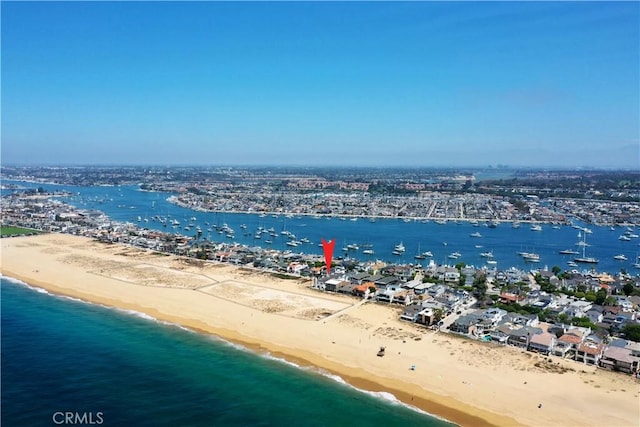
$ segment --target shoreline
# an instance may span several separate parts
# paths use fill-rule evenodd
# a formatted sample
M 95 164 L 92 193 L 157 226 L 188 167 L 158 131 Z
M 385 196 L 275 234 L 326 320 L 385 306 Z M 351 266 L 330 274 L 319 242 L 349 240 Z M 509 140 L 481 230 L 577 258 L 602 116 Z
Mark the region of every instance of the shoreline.
M 193 320 L 182 319 L 166 315 L 156 310 L 95 297 L 86 294 L 70 292 L 44 282 L 26 278 L 12 272 L 2 269 L 2 274 L 5 278 L 19 281 L 34 289 L 43 289 L 55 296 L 62 296 L 77 299 L 84 303 L 98 305 L 108 308 L 144 314 L 151 317 L 155 320 L 186 328 L 194 333 L 212 335 L 222 340 L 241 346 L 255 355 L 260 356 L 267 354 L 272 357 L 291 363 L 302 369 L 309 368 L 321 375 L 321 371 L 337 376 L 350 386 L 361 392 L 385 392 L 391 394 L 401 403 L 428 416 L 433 417 L 462 426 L 487 426 L 507 425 L 493 423 L 479 415 L 473 415 L 440 402 L 415 395 L 399 388 L 386 387 L 376 381 L 360 376 L 356 373 L 348 374 L 339 369 L 335 369 L 334 364 L 329 361 L 319 362 L 318 358 L 310 353 L 304 354 L 300 351 L 295 354 L 285 348 L 275 348 L 268 344 L 250 340 L 234 331 L 215 329 Z M 513 426 L 521 426 L 513 420 Z
M 499 356 L 493 355 L 494 349 L 440 335 L 436 336 L 423 329 L 419 340 L 391 338 L 376 333 L 383 328 L 408 329 L 412 327 L 393 320 L 393 311 L 377 305 L 347 308 L 350 323 L 337 325 L 342 320 L 314 321 L 278 315 L 239 305 L 220 296 L 224 286 L 242 284 L 245 276 L 247 281 L 263 280 L 276 292 L 292 291 L 296 284 L 283 282 L 256 272 L 243 272 L 237 267 L 210 265 L 201 273 L 193 266 L 182 265 L 176 256 L 155 258 L 148 252 L 119 245 L 104 246 L 88 238 L 51 234 L 2 240 L 2 274 L 48 291 L 111 307 L 135 311 L 203 333 L 212 334 L 260 354 L 266 353 L 306 368 L 318 369 L 338 376 L 355 388 L 367 391 L 392 393 L 400 402 L 460 425 L 538 425 L 529 417 L 517 417 L 529 405 L 528 396 L 519 397 L 517 402 L 496 402 L 496 388 L 507 397 L 519 392 L 529 392 L 522 385 L 522 378 L 547 378 L 562 384 L 563 378 L 557 374 L 503 370 L 500 363 L 524 363 L 525 357 L 508 349 L 498 348 Z M 194 281 L 194 288 L 152 287 L 121 279 L 153 268 L 165 281 L 171 267 L 170 274 L 181 274 L 180 281 Z M 569 419 L 558 418 L 554 413 L 538 412 L 546 417 L 537 420 L 546 424 L 565 425 L 602 424 L 602 415 L 593 418 L 580 413 L 590 408 L 590 404 L 577 408 Z M 470 357 L 468 364 L 485 356 L 485 368 L 477 369 L 471 366 L 457 366 L 451 371 L 451 356 L 462 349 L 462 357 Z M 618 425 L 632 425 L 634 414 L 626 400 L 622 408 L 625 417 L 617 418 Z M 587 403 L 609 395 L 609 390 L 588 389 Z M 383 358 L 376 358 L 374 351 L 380 343 L 396 347 Z M 195 278 L 199 273 L 214 282 L 196 290 Z M 103 264 L 111 268 L 104 277 L 88 271 L 91 262 L 94 271 Z M 543 381 L 533 392 L 534 396 L 547 392 L 550 386 Z M 408 370 L 409 363 L 418 360 L 418 374 Z M 334 298 L 336 304 L 349 305 L 348 299 Z M 465 355 L 464 347 L 479 355 Z M 505 372 L 522 377 L 509 379 Z M 625 394 L 615 393 L 630 398 L 633 390 Z M 371 328 L 361 325 L 371 321 Z M 314 299 L 311 290 L 306 298 Z M 561 401 L 558 410 L 566 409 Z M 390 313 L 391 317 L 377 318 Z M 562 397 L 572 401 L 572 396 Z

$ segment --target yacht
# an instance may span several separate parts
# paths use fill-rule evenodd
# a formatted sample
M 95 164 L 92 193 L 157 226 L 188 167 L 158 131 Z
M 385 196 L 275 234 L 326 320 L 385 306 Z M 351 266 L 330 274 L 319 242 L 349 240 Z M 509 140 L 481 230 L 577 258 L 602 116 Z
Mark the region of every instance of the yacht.
M 406 249 L 402 242 L 401 242 L 395 246 L 393 252 L 395 252 L 404 253 Z
M 538 224 L 533 224 L 531 227 L 531 231 L 538 231 L 536 232 L 542 231 L 542 227 Z
M 620 255 L 615 255 L 613 258 L 616 260 L 626 261 L 628 258 L 623 254 L 618 254 Z
M 366 249 L 361 252 L 364 254 L 369 255 L 373 255 L 374 253 L 375 252 L 371 249 Z
M 596 264 L 599 262 L 597 258 L 591 257 L 587 257 L 585 253 L 586 247 L 588 246 L 586 243 L 586 233 L 587 235 L 586 231 L 583 235 L 583 239 L 580 243 L 579 241 L 580 246 L 582 246 L 582 257 L 578 257 L 574 258 L 574 262 L 579 263 Z
M 559 251 L 559 254 L 568 255 L 578 255 L 579 253 L 580 252 L 570 249 L 567 249 Z
M 481 233 L 477 232 L 473 232 L 475 233 L 471 233 L 470 236 L 471 237 L 481 238 L 482 237 Z
M 522 254 L 522 256 L 526 262 L 530 262 L 535 263 L 540 262 L 540 258 L 539 254 L 533 253 L 526 253 L 526 252 Z
M 487 258 L 493 258 L 494 256 L 491 250 L 487 252 L 483 252 L 479 255 L 482 257 Z

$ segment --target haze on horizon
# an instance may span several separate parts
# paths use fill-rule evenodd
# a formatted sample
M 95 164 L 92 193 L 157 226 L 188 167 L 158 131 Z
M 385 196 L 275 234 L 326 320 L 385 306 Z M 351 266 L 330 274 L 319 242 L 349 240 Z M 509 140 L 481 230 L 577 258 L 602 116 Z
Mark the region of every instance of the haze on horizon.
M 289 3 L 177 2 L 2 2 L 2 164 L 116 164 L 389 166 L 426 167 L 487 165 L 620 168 L 640 168 L 640 4 L 636 2 L 372 2 Z

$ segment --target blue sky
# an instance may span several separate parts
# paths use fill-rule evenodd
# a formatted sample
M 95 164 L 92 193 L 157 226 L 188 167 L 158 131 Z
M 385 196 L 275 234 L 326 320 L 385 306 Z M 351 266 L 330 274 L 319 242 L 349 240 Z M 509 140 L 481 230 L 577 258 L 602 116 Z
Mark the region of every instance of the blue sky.
M 363 3 L 263 2 L 259 3 L 85 2 L 2 2 L 2 163 L 7 164 L 209 164 L 411 166 L 557 166 L 640 167 L 640 4 L 636 2 L 528 2 L 447 2 Z

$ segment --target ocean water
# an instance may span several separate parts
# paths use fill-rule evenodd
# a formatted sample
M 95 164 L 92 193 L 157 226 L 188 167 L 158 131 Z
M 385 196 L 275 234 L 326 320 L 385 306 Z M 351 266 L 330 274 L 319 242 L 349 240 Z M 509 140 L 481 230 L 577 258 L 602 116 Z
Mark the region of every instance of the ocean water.
M 114 220 L 134 223 L 140 227 L 195 236 L 195 226 L 189 232 L 183 228 L 188 224 L 202 227 L 203 237 L 215 242 L 237 242 L 245 245 L 321 255 L 320 239 L 336 239 L 334 257 L 347 256 L 363 261 L 376 259 L 396 263 L 421 263 L 425 265 L 432 260 L 437 264 L 454 264 L 461 262 L 478 267 L 488 266 L 480 253 L 492 251 L 498 269 L 517 267 L 525 270 L 551 268 L 556 265 L 567 270 L 587 270 L 595 267 L 599 271 L 615 274 L 623 270 L 631 274 L 640 274 L 640 269 L 634 266 L 640 259 L 640 239 L 634 238 L 629 241 L 619 241 L 619 236 L 626 232 L 627 228 L 589 225 L 576 220 L 574 225 L 588 228 L 593 232 L 587 235 L 570 226 L 553 227 L 544 223 L 540 232 L 531 231 L 529 224 L 523 223 L 516 229 L 509 223 L 503 223 L 494 229 L 481 222 L 478 227 L 465 222 L 441 225 L 435 222 L 405 221 L 398 219 L 377 219 L 373 222 L 362 217 L 354 221 L 344 218 L 303 216 L 291 218 L 270 215 L 262 216 L 256 214 L 200 212 L 174 205 L 165 200 L 172 194 L 140 191 L 137 186 L 89 187 L 29 183 L 5 180 L 28 188 L 43 187 L 47 190 L 70 191 L 74 196 L 62 199 L 79 208 L 100 210 Z M 588 245 L 585 255 L 599 259 L 598 265 L 580 264 L 576 268 L 568 265 L 576 255 L 560 255 L 559 251 L 569 249 L 583 251 L 577 244 L 583 237 Z M 287 246 L 285 236 L 279 235 L 283 229 L 294 233 L 298 239 L 307 238 L 311 242 L 294 248 Z M 235 238 L 231 240 L 216 232 L 212 226 L 226 224 L 235 230 Z M 273 228 L 277 233 L 277 237 L 266 236 L 255 240 L 254 235 L 258 227 Z M 540 255 L 540 263 L 527 263 L 518 252 L 534 252 Z M 154 216 L 178 220 L 181 226 L 173 228 L 152 220 Z M 402 241 L 407 251 L 401 256 L 392 255 L 393 247 Z M 421 261 L 415 260 L 413 255 L 430 250 L 434 256 Z M 359 251 L 342 252 L 342 248 L 354 243 L 360 245 Z M 373 249 L 374 255 L 362 254 L 366 244 Z M 620 261 L 613 258 L 617 254 L 626 254 L 627 261 Z M 456 260 L 448 258 L 454 252 L 459 252 L 462 256 Z M 481 234 L 480 238 L 469 236 L 477 231 Z M 267 238 L 273 240 L 271 244 L 266 243 Z
M 362 392 L 320 373 L 248 351 L 215 338 L 140 315 L 54 295 L 2 276 L 0 280 L 2 344 L 1 375 L 1 425 L 6 426 L 33 426 L 54 425 L 65 418 L 60 413 L 70 412 L 84 418 L 85 423 L 113 426 L 279 426 L 293 425 L 316 426 L 416 426 L 443 427 L 453 425 L 393 401 L 393 396 Z

